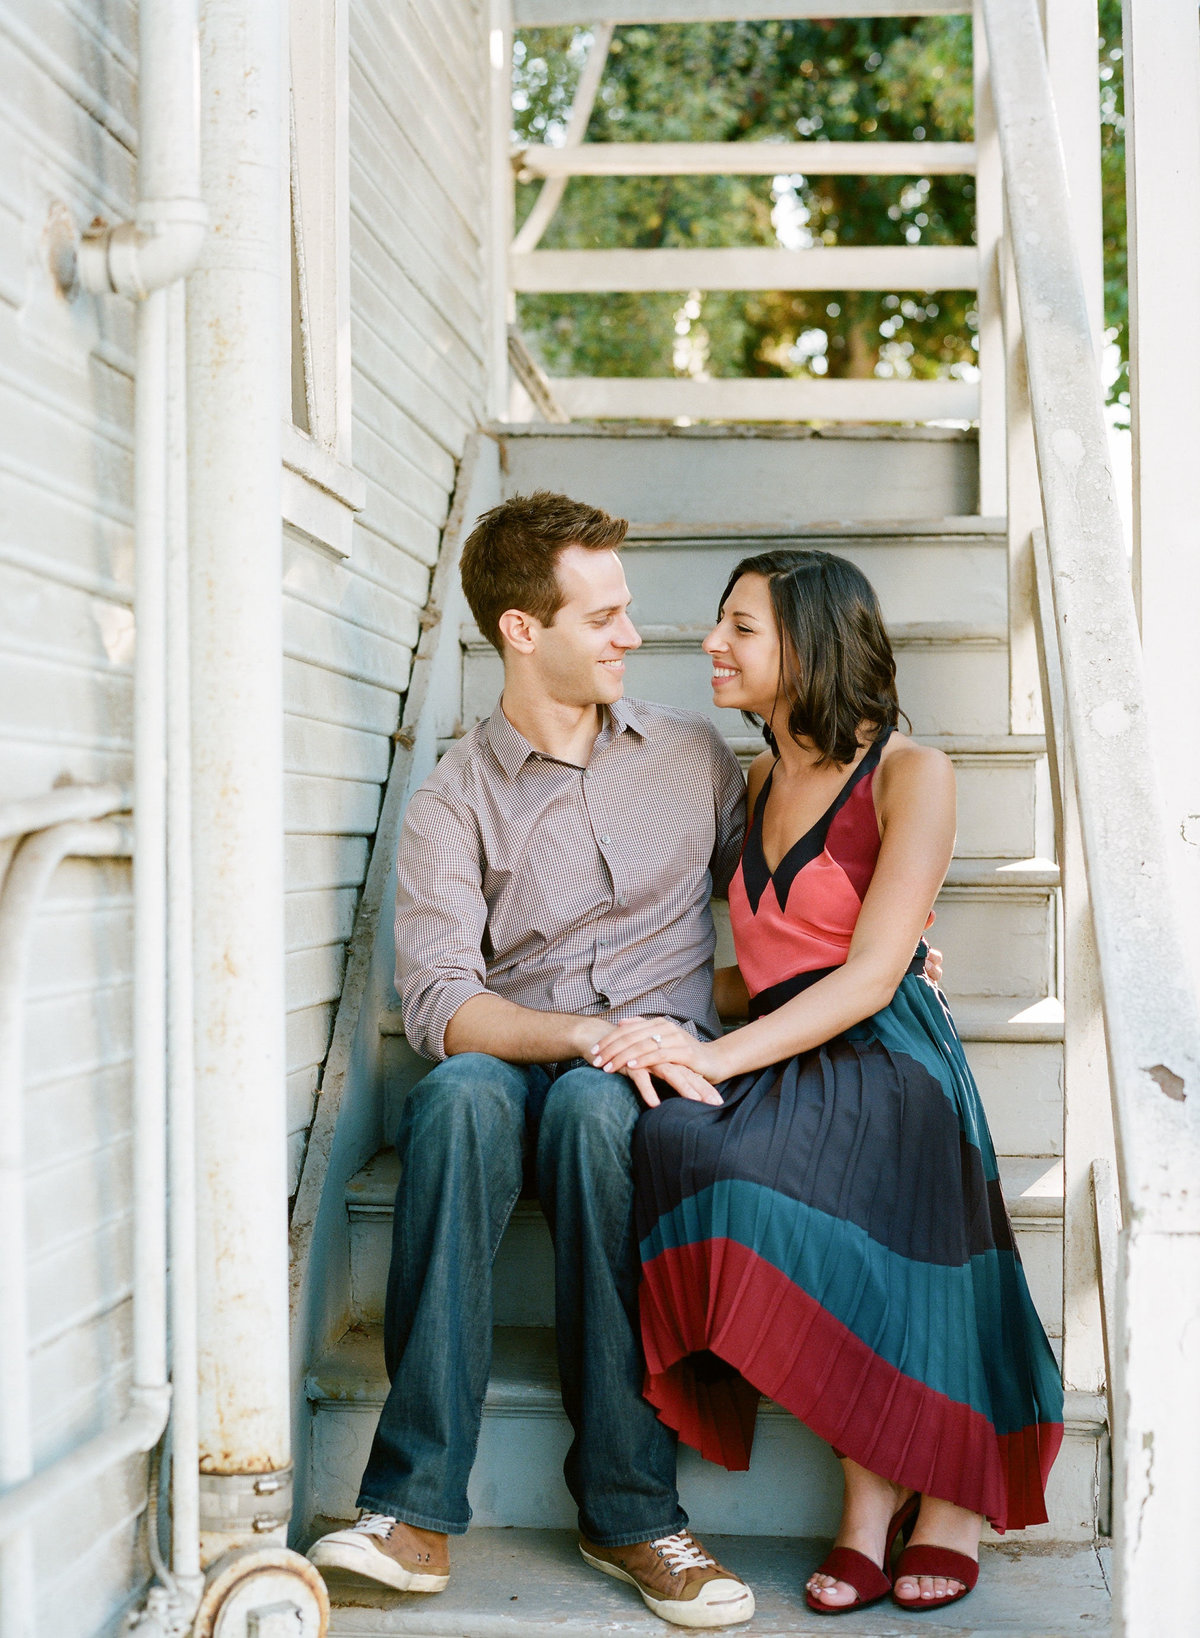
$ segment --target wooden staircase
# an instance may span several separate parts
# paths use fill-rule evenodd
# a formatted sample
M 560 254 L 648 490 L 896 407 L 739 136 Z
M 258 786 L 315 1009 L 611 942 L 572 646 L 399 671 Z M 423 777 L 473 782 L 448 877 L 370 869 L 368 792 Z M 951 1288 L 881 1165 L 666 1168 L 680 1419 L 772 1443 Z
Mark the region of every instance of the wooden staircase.
M 1059 976 L 1058 885 L 1042 739 L 1010 734 L 1006 551 L 1003 521 L 976 516 L 975 451 L 971 436 L 932 430 L 780 430 L 571 426 L 498 429 L 503 493 L 557 488 L 632 518 L 624 562 L 644 645 L 628 662 L 627 693 L 700 710 L 709 709 L 708 665 L 698 648 L 732 564 L 752 551 L 799 544 L 840 552 L 861 566 L 878 589 L 898 656 L 901 703 L 919 736 L 953 758 L 959 781 L 959 837 L 932 938 L 946 953 L 946 988 L 988 1111 L 1010 1212 L 1036 1304 L 1056 1348 L 1062 1336 L 1062 1012 Z M 505 1530 L 512 1564 L 512 1531 L 570 1531 L 576 1520 L 560 1471 L 569 1436 L 556 1388 L 550 1239 L 535 1201 L 519 1203 L 497 1259 L 494 1363 L 470 1494 L 476 1523 L 461 1553 L 481 1579 L 470 1622 L 441 1600 L 362 1601 L 362 1589 L 341 1589 L 356 1607 L 335 1614 L 336 1632 L 538 1632 L 525 1592 L 492 1596 L 483 1567 Z M 380 1330 L 398 1160 L 382 1147 L 345 1187 L 344 1332 L 308 1362 L 303 1386 L 311 1412 L 306 1527 L 349 1517 L 386 1386 Z M 749 1551 L 777 1562 L 782 1539 L 832 1535 L 840 1500 L 836 1461 L 794 1418 L 764 1404 L 750 1473 L 731 1476 L 680 1450 L 681 1498 L 698 1532 L 753 1538 Z M 1107 1524 L 1107 1433 L 1102 1399 L 1069 1393 L 1066 1441 L 1051 1483 L 1051 1522 L 994 1551 L 998 1574 L 1016 1576 L 1028 1542 L 1045 1542 L 1048 1582 L 1033 1609 L 989 1615 L 986 1631 L 1103 1632 L 1108 1617 L 1092 1544 Z M 469 623 L 460 629 L 455 710 L 439 699 L 439 717 L 467 727 L 492 710 L 502 681 L 498 657 Z M 407 1090 L 427 1066 L 408 1048 L 395 1002 L 378 1013 L 378 1131 L 390 1133 Z M 636 1630 L 641 1606 L 590 1579 L 564 1631 Z M 735 713 L 714 713 L 744 763 L 761 747 Z M 805 1632 L 797 1568 L 793 1596 L 771 1631 Z M 1062 1582 L 1077 1589 L 1059 1610 L 1048 1587 Z M 547 1623 L 555 1610 L 552 1575 L 543 1589 Z M 860 1631 L 892 1632 L 890 1616 Z M 379 939 L 391 938 L 385 905 Z

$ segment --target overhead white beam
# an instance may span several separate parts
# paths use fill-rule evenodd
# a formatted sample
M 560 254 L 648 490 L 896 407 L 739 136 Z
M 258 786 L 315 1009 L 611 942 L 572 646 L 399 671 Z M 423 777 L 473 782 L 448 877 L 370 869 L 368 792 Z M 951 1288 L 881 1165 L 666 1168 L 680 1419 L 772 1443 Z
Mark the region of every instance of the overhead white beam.
M 742 0 L 657 0 L 609 0 L 608 4 L 577 0 L 513 0 L 514 25 L 519 28 L 570 25 L 590 27 L 599 22 L 644 24 L 814 18 L 827 19 L 955 15 L 971 12 L 971 0 Z
M 975 145 L 968 142 L 809 142 L 591 143 L 568 147 L 534 145 L 515 150 L 513 158 L 520 180 L 577 176 L 694 175 L 876 175 L 925 176 L 939 174 L 971 174 L 975 168 Z
M 762 248 L 560 251 L 539 251 L 510 257 L 513 289 L 524 292 L 636 292 L 702 290 L 916 290 L 975 289 L 979 265 L 975 246 L 849 247 L 837 246 L 796 251 Z
M 951 380 L 814 379 L 558 378 L 550 382 L 555 401 L 574 419 L 630 418 L 659 420 L 810 421 L 926 422 L 932 420 L 972 420 L 978 412 L 978 388 L 974 384 Z

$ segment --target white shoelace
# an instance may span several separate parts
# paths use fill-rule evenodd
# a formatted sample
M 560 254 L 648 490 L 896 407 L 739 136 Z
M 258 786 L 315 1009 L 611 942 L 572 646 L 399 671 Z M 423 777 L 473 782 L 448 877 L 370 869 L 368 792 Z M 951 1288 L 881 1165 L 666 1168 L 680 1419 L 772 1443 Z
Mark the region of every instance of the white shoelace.
M 716 1562 L 704 1554 L 687 1532 L 680 1532 L 651 1542 L 651 1544 L 665 1560 L 674 1573 L 691 1568 L 715 1567 Z
M 352 1528 L 357 1532 L 386 1539 L 396 1521 L 393 1517 L 374 1513 L 367 1513 L 362 1515 Z

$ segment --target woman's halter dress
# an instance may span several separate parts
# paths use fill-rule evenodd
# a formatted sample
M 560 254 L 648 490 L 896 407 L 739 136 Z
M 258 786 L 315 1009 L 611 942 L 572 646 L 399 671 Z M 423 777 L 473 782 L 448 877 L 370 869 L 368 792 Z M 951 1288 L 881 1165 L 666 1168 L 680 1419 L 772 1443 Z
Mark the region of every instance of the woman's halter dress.
M 1044 1486 L 1062 1437 L 1062 1383 L 1016 1251 L 982 1104 L 944 1000 L 923 975 L 923 943 L 888 1007 L 816 1049 L 724 1083 L 722 1108 L 672 1098 L 644 1115 L 634 1137 L 647 1394 L 663 1420 L 706 1457 L 735 1469 L 748 1467 L 760 1393 L 792 1412 L 839 1452 L 892 1481 L 984 1514 L 999 1531 L 1046 1521 Z M 843 962 L 881 845 L 871 787 L 887 731 L 862 759 L 827 812 L 770 873 L 763 856 L 762 823 L 770 777 L 759 796 L 729 898 L 738 962 L 752 996 L 752 1017 L 775 1008 Z

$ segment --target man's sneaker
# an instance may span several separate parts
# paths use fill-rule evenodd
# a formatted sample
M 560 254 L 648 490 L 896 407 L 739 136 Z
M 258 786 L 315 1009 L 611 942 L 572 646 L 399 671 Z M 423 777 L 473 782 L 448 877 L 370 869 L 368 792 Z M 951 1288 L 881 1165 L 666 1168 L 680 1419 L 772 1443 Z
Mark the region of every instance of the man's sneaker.
M 400 1591 L 440 1593 L 448 1584 L 450 1567 L 447 1537 L 417 1529 L 386 1515 L 365 1512 L 353 1526 L 323 1536 L 308 1550 L 307 1558 L 320 1569 L 336 1569 L 355 1573 Z
M 756 1608 L 753 1593 L 745 1583 L 714 1560 L 686 1530 L 655 1540 L 618 1548 L 601 1547 L 580 1539 L 581 1556 L 593 1567 L 636 1587 L 649 1610 L 673 1624 L 691 1628 L 718 1628 L 750 1620 Z

